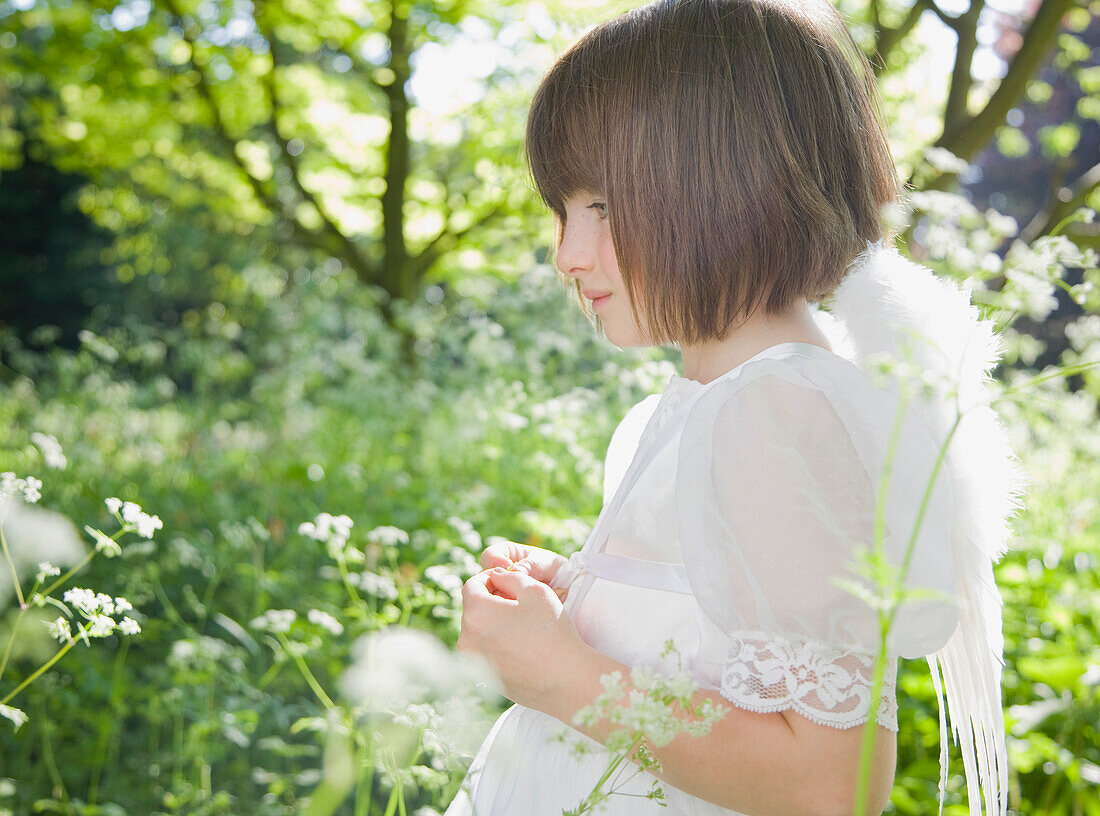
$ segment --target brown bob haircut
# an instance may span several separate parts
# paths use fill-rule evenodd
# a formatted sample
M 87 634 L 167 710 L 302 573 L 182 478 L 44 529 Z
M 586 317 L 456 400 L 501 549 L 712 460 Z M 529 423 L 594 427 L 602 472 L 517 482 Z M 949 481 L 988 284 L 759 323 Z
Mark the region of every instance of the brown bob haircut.
M 535 187 L 557 218 L 559 244 L 565 217 L 564 200 L 582 191 L 605 197 L 616 256 L 636 321 L 655 343 L 692 343 L 723 339 L 762 304 L 768 314 L 781 313 L 801 298 L 816 302 L 830 297 L 854 257 L 887 232 L 883 209 L 899 200 L 901 188 L 890 151 L 873 74 L 837 10 L 826 0 L 659 0 L 595 27 L 558 59 L 537 89 L 527 120 L 526 152 Z M 585 314 L 594 317 L 574 280 Z

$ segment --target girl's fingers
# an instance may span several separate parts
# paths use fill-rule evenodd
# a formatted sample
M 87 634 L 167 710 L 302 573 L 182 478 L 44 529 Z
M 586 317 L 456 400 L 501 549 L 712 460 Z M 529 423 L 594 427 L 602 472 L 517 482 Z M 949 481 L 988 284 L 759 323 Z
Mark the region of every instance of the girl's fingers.
M 516 542 L 505 540 L 499 540 L 484 549 L 481 554 L 480 559 L 481 566 L 487 570 L 498 566 L 506 568 L 510 567 L 512 563 L 526 556 L 525 548 Z
M 557 599 L 556 593 L 545 584 L 531 577 L 524 572 L 516 570 L 502 572 L 492 571 L 488 573 L 488 582 L 499 595 L 514 600 L 518 600 L 520 593 L 526 590 L 533 590 L 548 595 L 552 595 Z
M 491 569 L 497 567 L 510 568 L 514 562 L 509 556 L 498 551 L 494 552 L 489 548 L 482 552 L 480 560 L 481 566 L 485 569 Z

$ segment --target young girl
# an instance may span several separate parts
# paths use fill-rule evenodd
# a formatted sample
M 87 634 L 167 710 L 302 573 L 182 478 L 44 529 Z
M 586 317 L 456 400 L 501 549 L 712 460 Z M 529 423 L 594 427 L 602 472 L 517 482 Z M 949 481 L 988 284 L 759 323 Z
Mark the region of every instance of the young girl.
M 852 814 L 865 721 L 877 722 L 867 813 L 880 813 L 889 798 L 896 759 L 896 658 L 928 656 L 951 705 L 976 815 L 979 777 L 989 812 L 1004 812 L 1006 772 L 999 681 L 999 613 L 989 560 L 1003 546 L 1012 485 L 1011 457 L 980 385 L 996 358 L 996 340 L 962 293 L 886 248 L 884 214 L 900 193 L 868 65 L 828 0 L 660 0 L 591 30 L 554 65 L 536 93 L 528 121 L 527 152 L 536 185 L 559 225 L 556 265 L 574 284 L 583 308 L 617 347 L 676 343 L 682 352 L 683 374 L 630 410 L 615 431 L 607 453 L 603 510 L 586 544 L 570 559 L 521 543 L 490 547 L 466 587 L 459 649 L 487 657 L 515 705 L 497 720 L 447 816 L 556 816 L 585 798 L 607 765 L 606 723 L 580 730 L 593 750 L 581 758 L 554 736 L 601 693 L 600 676 L 642 665 L 669 672 L 677 667 L 662 651 L 669 638 L 699 686 L 695 702 L 709 698 L 732 709 L 704 737 L 682 735 L 656 751 L 668 806 L 645 798 L 653 778 L 642 772 L 601 811 L 612 814 Z M 909 590 L 886 637 L 886 676 L 880 697 L 871 699 L 873 669 L 882 641 L 879 615 L 865 598 L 876 591 L 855 566 L 875 541 L 880 501 L 883 548 Z M 903 351 L 925 374 L 964 377 L 932 400 L 909 396 L 900 382 L 873 379 L 874 353 Z M 966 414 L 937 473 L 937 459 L 961 410 Z M 832 297 L 830 315 L 810 306 Z M 983 437 L 978 454 L 962 440 Z

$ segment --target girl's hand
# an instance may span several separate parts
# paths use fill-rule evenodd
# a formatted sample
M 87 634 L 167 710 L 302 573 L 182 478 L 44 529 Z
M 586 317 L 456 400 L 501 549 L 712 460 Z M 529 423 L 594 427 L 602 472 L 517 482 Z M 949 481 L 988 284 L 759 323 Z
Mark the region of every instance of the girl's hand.
M 555 696 L 568 685 L 567 667 L 573 665 L 578 655 L 587 649 L 558 597 L 550 587 L 523 572 L 496 568 L 479 573 L 468 580 L 462 589 L 463 611 L 458 647 L 460 651 L 476 653 L 488 660 L 500 677 L 505 695 L 517 703 L 542 711 L 553 710 L 558 702 Z
M 484 569 L 491 569 L 497 567 L 520 570 L 536 580 L 548 585 L 567 559 L 560 555 L 545 549 L 502 539 L 491 544 L 483 550 L 479 561 Z

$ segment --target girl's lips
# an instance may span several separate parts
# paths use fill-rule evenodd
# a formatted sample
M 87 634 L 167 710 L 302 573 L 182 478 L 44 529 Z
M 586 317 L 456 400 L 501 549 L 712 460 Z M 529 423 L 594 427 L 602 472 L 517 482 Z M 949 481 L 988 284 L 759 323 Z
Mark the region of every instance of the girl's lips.
M 606 302 L 611 296 L 610 292 L 609 294 L 597 297 L 592 300 L 592 308 L 594 312 L 599 311 Z

